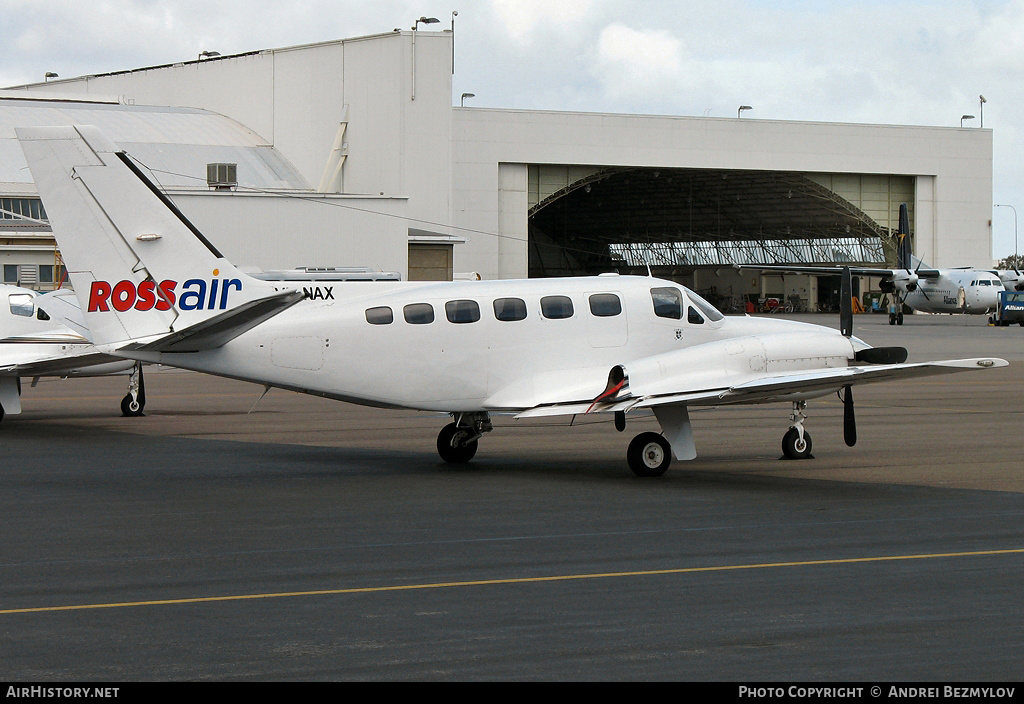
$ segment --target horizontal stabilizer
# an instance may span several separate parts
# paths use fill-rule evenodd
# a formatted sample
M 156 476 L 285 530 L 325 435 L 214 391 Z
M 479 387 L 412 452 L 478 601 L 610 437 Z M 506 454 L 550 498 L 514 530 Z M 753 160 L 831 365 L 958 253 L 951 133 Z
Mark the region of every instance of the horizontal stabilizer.
M 303 291 L 289 291 L 283 293 L 247 302 L 232 309 L 179 331 L 173 332 L 154 341 L 138 345 L 127 345 L 122 351 L 171 352 L 196 352 L 219 347 L 304 299 Z

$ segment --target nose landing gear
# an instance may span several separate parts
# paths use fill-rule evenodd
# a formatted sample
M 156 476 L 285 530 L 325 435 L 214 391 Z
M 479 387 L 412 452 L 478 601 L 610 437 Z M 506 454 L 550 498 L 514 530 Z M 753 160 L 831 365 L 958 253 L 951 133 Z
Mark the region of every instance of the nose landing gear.
M 793 401 L 793 409 L 790 419 L 792 424 L 782 440 L 782 447 L 784 455 L 787 459 L 807 459 L 811 457 L 812 440 L 809 433 L 804 429 L 803 424 L 807 417 L 804 411 L 806 407 L 806 401 Z

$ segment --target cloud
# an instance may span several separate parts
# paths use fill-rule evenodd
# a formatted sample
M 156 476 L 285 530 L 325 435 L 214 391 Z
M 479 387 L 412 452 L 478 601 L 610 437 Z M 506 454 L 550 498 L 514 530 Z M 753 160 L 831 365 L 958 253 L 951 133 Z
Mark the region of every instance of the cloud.
M 677 84 L 681 78 L 680 73 L 683 68 L 683 42 L 664 30 L 636 30 L 617 23 L 605 27 L 599 36 L 595 69 L 603 84 L 606 94 L 615 97 L 626 97 L 637 94 L 644 94 L 661 86 Z

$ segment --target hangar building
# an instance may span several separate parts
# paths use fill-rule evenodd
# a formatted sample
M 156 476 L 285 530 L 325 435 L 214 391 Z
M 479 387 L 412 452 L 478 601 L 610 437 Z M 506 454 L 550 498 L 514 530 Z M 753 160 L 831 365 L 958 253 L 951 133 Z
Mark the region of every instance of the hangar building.
M 991 265 L 992 130 L 969 128 L 820 123 L 732 118 L 681 117 L 452 107 L 453 32 L 396 31 L 385 34 L 227 56 L 204 56 L 181 63 L 11 87 L 0 92 L 0 251 L 5 279 L 46 287 L 61 271 L 40 205 L 14 135 L 14 126 L 95 123 L 138 160 L 205 234 L 234 262 L 264 269 L 307 267 L 369 267 L 420 280 L 474 275 L 490 279 L 653 269 L 725 301 L 790 287 L 811 306 L 822 297 L 813 278 L 800 277 L 794 282 L 736 272 L 733 263 L 890 262 L 899 203 L 909 203 L 915 252 L 933 266 Z

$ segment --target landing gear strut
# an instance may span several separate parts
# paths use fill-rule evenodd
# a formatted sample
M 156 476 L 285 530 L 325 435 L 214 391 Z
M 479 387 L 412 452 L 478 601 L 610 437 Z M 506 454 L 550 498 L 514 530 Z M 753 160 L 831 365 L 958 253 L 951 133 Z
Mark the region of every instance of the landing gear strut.
M 812 443 L 810 434 L 805 431 L 803 423 L 806 418 L 804 411 L 806 407 L 806 401 L 794 401 L 793 406 L 793 411 L 790 417 L 792 425 L 783 438 L 782 447 L 785 457 L 789 459 L 807 459 L 811 457 L 811 451 Z
M 146 401 L 144 381 L 141 362 L 137 362 L 129 377 L 129 385 L 128 394 L 121 400 L 121 407 L 122 415 L 128 417 L 137 417 L 142 416 Z
M 447 462 L 457 464 L 469 462 L 474 456 L 477 450 L 478 440 L 483 434 L 493 429 L 489 416 L 486 412 L 476 412 L 472 413 L 452 413 L 456 421 L 445 426 L 440 432 L 437 439 L 437 449 L 441 458 Z

